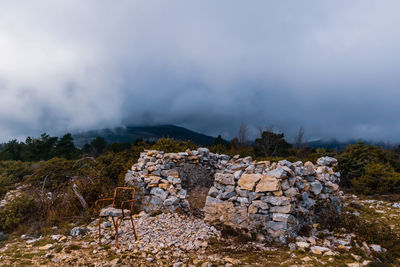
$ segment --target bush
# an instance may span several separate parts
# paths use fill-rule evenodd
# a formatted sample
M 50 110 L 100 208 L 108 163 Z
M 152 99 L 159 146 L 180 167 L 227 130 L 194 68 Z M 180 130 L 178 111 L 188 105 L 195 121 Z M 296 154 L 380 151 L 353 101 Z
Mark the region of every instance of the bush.
M 333 158 L 338 158 L 338 152 L 335 150 L 327 148 L 318 148 L 314 149 L 308 149 L 308 151 L 305 155 L 301 160 L 304 162 L 310 161 L 314 163 L 320 158 L 326 156 L 335 157 Z
M 368 145 L 364 145 L 363 143 L 359 143 L 354 145 L 350 145 L 340 154 L 338 158 L 339 164 L 339 170 L 341 173 L 341 185 L 346 186 L 351 186 L 351 179 L 361 177 L 365 172 L 366 167 L 373 162 L 382 164 L 386 163 L 385 153 L 380 147 Z
M 234 150 L 232 154 L 232 150 L 227 146 L 223 144 L 213 144 L 215 145 L 211 146 L 208 147 L 211 152 L 219 154 L 225 154 L 231 156 L 235 155 L 234 154 Z
M 365 241 L 368 244 L 378 244 L 387 249 L 387 253 L 375 254 L 382 262 L 393 263 L 400 257 L 400 236 L 391 229 L 389 225 L 382 225 L 375 222 L 370 222 L 362 219 L 348 212 L 345 207 L 339 214 L 333 206 L 319 205 L 316 210 L 320 225 L 318 226 L 322 229 L 327 229 L 331 231 L 335 231 L 352 234 L 356 235 L 356 240 L 359 244 Z
M 354 188 L 357 192 L 368 195 L 376 194 L 391 193 L 400 193 L 400 174 L 395 171 L 390 165 L 386 164 L 375 163 L 371 163 L 366 167 L 365 172 L 361 177 L 355 178 L 351 181 Z
M 16 198 L 7 204 L 4 208 L 0 209 L 0 230 L 5 231 L 9 231 L 14 230 L 17 226 L 23 222 L 28 219 L 35 209 L 34 203 L 27 195 L 23 195 Z
M 3 197 L 6 192 L 10 190 L 14 189 L 16 183 L 19 183 L 23 181 L 27 175 L 29 175 L 33 173 L 34 168 L 31 163 L 26 163 L 19 161 L 0 161 L 0 197 Z
M 32 185 L 39 186 L 48 190 L 53 191 L 59 189 L 66 186 L 72 177 L 72 168 L 73 162 L 60 158 L 54 158 L 44 163 L 41 167 L 37 169 L 34 173 L 29 179 Z
M 65 221 L 75 220 L 86 220 L 92 215 L 94 204 L 97 199 L 104 197 L 110 197 L 115 187 L 119 185 L 124 185 L 124 179 L 126 172 L 137 160 L 140 154 L 144 149 L 149 148 L 148 144 L 142 142 L 131 146 L 131 149 L 117 153 L 113 152 L 106 153 L 96 158 L 88 157 L 69 161 L 64 159 L 56 158 L 44 163 L 32 176 L 29 180 L 33 186 L 32 191 L 38 201 L 37 218 L 43 226 L 49 223 L 53 224 Z M 90 208 L 88 210 L 84 209 L 73 189 L 74 183 L 77 190 Z
M 150 149 L 163 151 L 167 153 L 180 152 L 182 152 L 188 149 L 193 150 L 197 149 L 199 147 L 191 141 L 184 141 L 176 140 L 169 138 L 161 138 L 155 143 L 150 147 L 152 148 Z

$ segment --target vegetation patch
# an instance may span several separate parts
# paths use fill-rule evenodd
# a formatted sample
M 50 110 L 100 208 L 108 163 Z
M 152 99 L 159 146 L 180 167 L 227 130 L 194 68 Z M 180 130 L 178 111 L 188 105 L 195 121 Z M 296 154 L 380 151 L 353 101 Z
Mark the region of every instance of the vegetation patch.
M 11 231 L 15 229 L 19 225 L 28 219 L 30 215 L 34 213 L 35 209 L 35 205 L 33 201 L 26 195 L 24 194 L 18 197 L 17 197 L 7 204 L 4 208 L 0 209 L 0 230 L 5 231 Z

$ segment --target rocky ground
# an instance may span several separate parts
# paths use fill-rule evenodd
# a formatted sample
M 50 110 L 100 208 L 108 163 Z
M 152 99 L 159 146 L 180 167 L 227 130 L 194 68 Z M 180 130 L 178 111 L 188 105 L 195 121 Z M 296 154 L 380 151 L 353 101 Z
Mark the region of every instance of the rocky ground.
M 36 237 L 25 235 L 15 237 L 11 236 L 7 240 L 0 242 L 0 262 L 2 266 L 78 266 L 231 266 L 354 266 L 364 266 L 377 260 L 376 255 L 383 252 L 387 249 L 375 244 L 358 243 L 355 234 L 340 234 L 321 229 L 316 224 L 306 236 L 300 236 L 290 242 L 289 246 L 275 246 L 220 232 L 216 228 L 205 223 L 199 218 L 178 214 L 168 214 L 164 213 L 149 215 L 143 213 L 135 216 L 135 226 L 140 239 L 135 241 L 129 219 L 122 222 L 120 229 L 120 249 L 115 248 L 114 230 L 110 221 L 104 221 L 102 225 L 103 233 L 102 246 L 98 245 L 97 219 L 85 226 L 71 226 L 72 230 L 68 235 L 63 235 L 63 231 L 54 227 L 47 235 Z M 388 225 L 395 231 L 400 233 L 400 204 L 396 202 L 363 198 L 351 195 L 345 195 L 345 212 L 349 212 L 365 220 Z

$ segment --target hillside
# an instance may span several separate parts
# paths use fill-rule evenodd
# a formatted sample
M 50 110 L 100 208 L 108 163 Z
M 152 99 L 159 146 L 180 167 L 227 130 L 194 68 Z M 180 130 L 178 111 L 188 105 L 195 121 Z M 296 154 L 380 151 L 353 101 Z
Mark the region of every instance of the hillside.
M 86 132 L 78 133 L 73 135 L 75 144 L 77 147 L 81 147 L 85 144 L 90 142 L 93 139 L 98 136 L 105 138 L 108 143 L 112 143 L 117 142 L 121 143 L 128 142 L 132 143 L 136 140 L 141 139 L 148 141 L 155 141 L 163 137 L 168 137 L 180 140 L 191 140 L 195 143 L 201 145 L 212 145 L 215 138 L 210 136 L 195 132 L 185 128 L 173 125 L 160 125 L 156 126 L 134 126 L 120 127 L 109 129 L 94 130 Z
M 377 146 L 382 148 L 386 148 L 388 144 L 387 143 L 368 140 L 360 139 L 350 139 L 346 141 L 341 141 L 334 139 L 317 139 L 319 140 L 315 140 L 307 142 L 307 146 L 314 148 L 322 148 L 335 149 L 339 151 L 341 151 L 345 149 L 348 145 L 356 144 L 360 142 L 364 143 L 366 145 L 370 145 Z M 399 144 L 394 142 L 393 146 L 398 146 Z

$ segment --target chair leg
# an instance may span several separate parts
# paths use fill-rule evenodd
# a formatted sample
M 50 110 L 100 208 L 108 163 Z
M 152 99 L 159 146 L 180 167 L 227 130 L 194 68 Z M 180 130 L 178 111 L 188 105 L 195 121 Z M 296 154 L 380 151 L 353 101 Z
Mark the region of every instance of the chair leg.
M 118 235 L 118 220 L 119 218 L 117 217 L 116 221 L 113 216 L 112 219 L 116 233 L 116 247 L 119 248 Z
M 130 218 L 133 230 L 134 234 L 136 240 L 138 240 L 138 239 L 135 229 L 133 221 L 132 215 L 130 215 Z
M 98 231 L 99 229 L 99 245 L 101 245 L 101 216 L 99 216 Z

